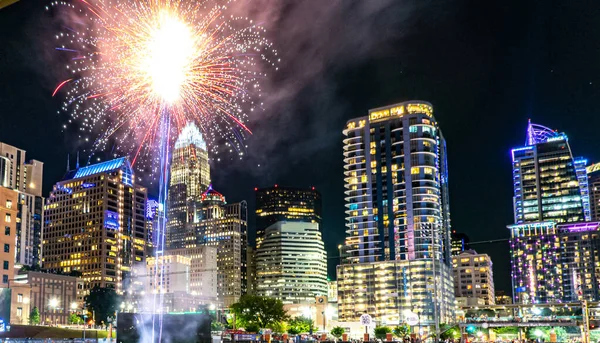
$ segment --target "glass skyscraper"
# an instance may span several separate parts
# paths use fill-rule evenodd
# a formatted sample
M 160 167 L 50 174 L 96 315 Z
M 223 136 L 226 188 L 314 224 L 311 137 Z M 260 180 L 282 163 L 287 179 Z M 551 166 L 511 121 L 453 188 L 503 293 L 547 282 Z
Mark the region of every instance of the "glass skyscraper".
M 450 217 L 448 199 L 448 172 L 446 158 L 446 144 L 435 117 L 431 104 L 420 101 L 410 101 L 371 110 L 368 116 L 350 120 L 343 131 L 344 137 L 343 143 L 346 219 L 345 264 L 338 266 L 338 305 L 340 321 L 355 321 L 363 313 L 368 313 L 386 325 L 400 324 L 408 311 L 419 311 L 421 322 L 431 324 L 435 317 L 447 322 L 453 315 L 454 301 L 450 252 Z
M 545 221 L 552 221 L 556 223 L 577 222 L 590 220 L 590 208 L 588 192 L 587 177 L 585 168 L 586 160 L 573 157 L 566 135 L 540 125 L 533 124 L 529 121 L 527 129 L 527 135 L 525 146 L 513 149 L 512 156 L 514 195 L 514 223 L 518 224 Z

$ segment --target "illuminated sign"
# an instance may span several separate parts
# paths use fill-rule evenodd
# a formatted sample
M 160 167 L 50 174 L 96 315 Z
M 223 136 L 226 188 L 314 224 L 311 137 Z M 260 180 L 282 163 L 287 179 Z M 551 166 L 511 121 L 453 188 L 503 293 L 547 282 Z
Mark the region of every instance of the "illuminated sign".
M 105 214 L 104 223 L 104 227 L 108 229 L 117 230 L 119 227 L 118 213 L 110 211 L 106 211 Z

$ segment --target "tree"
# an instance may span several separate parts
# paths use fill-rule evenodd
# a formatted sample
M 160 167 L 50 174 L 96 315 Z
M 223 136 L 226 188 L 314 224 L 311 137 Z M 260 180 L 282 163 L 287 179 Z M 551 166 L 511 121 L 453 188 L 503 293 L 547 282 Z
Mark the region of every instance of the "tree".
M 95 320 L 96 324 L 104 323 L 108 323 L 108 317 L 114 317 L 120 303 L 120 297 L 113 288 L 103 288 L 95 286 L 85 298 L 85 301 L 88 306 L 88 310 L 95 312 Z
M 232 313 L 235 314 L 237 321 L 242 326 L 246 328 L 250 325 L 255 325 L 261 328 L 271 328 L 288 319 L 286 311 L 284 310 L 282 301 L 277 299 L 252 295 L 243 295 L 238 302 L 234 304 L 230 307 Z
M 341 327 L 337 326 L 333 328 L 332 329 L 330 332 L 336 339 L 340 339 L 345 332 L 345 329 Z
M 454 339 L 460 337 L 460 330 L 458 326 L 453 326 L 446 324 L 442 324 L 441 329 L 440 338 L 443 340 Z
M 374 330 L 375 336 L 378 339 L 384 340 L 386 338 L 387 334 L 392 332 L 392 331 L 389 327 L 385 326 L 376 326 Z
M 393 335 L 403 340 L 409 336 L 410 334 L 410 328 L 408 325 L 404 324 L 403 325 L 397 326 L 392 330 Z
M 295 334 L 312 332 L 314 329 L 314 323 L 312 319 L 305 317 L 300 316 L 302 317 L 297 317 L 288 322 L 288 333 L 295 335 Z
M 83 323 L 83 321 L 81 317 L 75 313 L 71 313 L 68 319 L 68 322 L 71 324 L 79 324 Z
M 222 323 L 213 320 L 211 323 L 211 331 L 223 331 L 224 329 L 224 325 Z
M 40 323 L 40 315 L 39 311 L 37 307 L 35 307 L 30 311 L 29 322 L 32 325 L 36 325 Z
M 255 323 L 249 323 L 245 326 L 245 330 L 248 332 L 254 333 L 258 333 L 259 332 L 261 328 Z

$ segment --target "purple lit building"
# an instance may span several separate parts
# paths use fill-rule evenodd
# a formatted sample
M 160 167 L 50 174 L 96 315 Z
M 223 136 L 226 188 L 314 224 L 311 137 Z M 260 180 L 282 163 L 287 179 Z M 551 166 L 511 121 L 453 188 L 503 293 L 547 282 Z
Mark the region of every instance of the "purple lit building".
M 515 303 L 575 302 L 583 300 L 594 301 L 600 300 L 599 284 L 600 278 L 600 222 L 587 222 L 564 224 L 558 224 L 548 221 L 509 225 L 508 227 L 511 233 L 510 244 L 513 291 L 513 299 Z

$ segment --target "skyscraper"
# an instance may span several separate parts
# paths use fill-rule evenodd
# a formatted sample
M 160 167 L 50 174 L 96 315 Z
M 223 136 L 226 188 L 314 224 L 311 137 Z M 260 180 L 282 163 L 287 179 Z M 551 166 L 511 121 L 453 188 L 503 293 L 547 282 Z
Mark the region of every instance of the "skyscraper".
M 514 220 L 515 224 L 549 221 L 557 223 L 574 222 L 590 220 L 590 215 L 587 178 L 584 159 L 573 158 L 566 134 L 557 132 L 546 127 L 528 122 L 527 135 L 525 146 L 513 149 L 512 156 L 514 195 Z
M 317 223 L 301 222 L 292 222 L 278 221 L 267 228 L 261 245 L 256 252 L 256 295 L 277 298 L 285 304 L 313 304 L 317 296 L 327 296 L 327 256 L 319 228 Z
M 588 186 L 590 202 L 590 216 L 592 221 L 600 221 L 600 163 L 589 165 L 586 169 L 588 180 Z
M 190 123 L 182 130 L 176 141 L 172 156 L 170 168 L 170 178 L 167 211 L 167 247 L 174 248 L 183 247 L 186 225 L 193 214 L 194 204 L 198 202 L 203 194 L 208 188 L 210 184 L 210 166 L 208 160 L 207 146 L 199 130 L 194 124 Z
M 36 160 L 26 161 L 26 151 L 0 142 L 0 182 L 2 186 L 10 188 L 19 192 L 16 205 L 17 209 L 16 232 L 16 242 L 15 263 L 27 265 L 39 265 L 41 257 L 41 239 L 43 228 L 43 208 L 42 185 L 43 163 Z
M 64 272 L 77 271 L 81 272 L 87 290 L 96 286 L 114 288 L 120 293 L 125 289 L 134 263 L 145 263 L 145 252 L 147 239 L 145 225 L 146 197 L 146 189 L 134 183 L 134 173 L 127 158 L 118 158 L 113 160 L 78 168 L 67 173 L 63 180 L 54 185 L 45 207 L 46 224 L 44 235 L 44 248 L 43 267 Z
M 453 256 L 457 256 L 463 252 L 467 250 L 469 250 L 469 244 L 470 240 L 468 236 L 466 234 L 462 233 L 457 233 L 457 232 L 453 230 L 451 234 L 451 253 Z
M 224 196 L 210 187 L 201 195 L 201 202 L 195 207 L 192 219 L 188 224 L 184 238 L 184 249 L 192 249 L 202 246 L 217 247 L 217 289 L 219 301 L 228 306 L 238 301 L 240 296 L 247 293 L 247 205 L 245 201 L 238 203 L 228 204 Z M 188 256 L 182 251 L 177 254 Z
M 430 104 L 419 101 L 410 101 L 371 110 L 368 116 L 349 120 L 344 131 L 344 164 L 347 238 L 345 242 L 346 262 L 338 267 L 338 308 L 340 321 L 356 321 L 362 313 L 375 314 L 375 320 L 390 325 L 400 323 L 407 311 L 419 311 L 422 323 L 433 323 L 435 317 L 445 321 L 452 317 L 454 301 L 450 252 L 450 225 L 447 176 L 446 145 Z M 388 275 L 389 279 L 378 276 Z
M 258 248 L 264 238 L 266 228 L 274 224 L 279 221 L 285 221 L 310 222 L 317 223 L 319 230 L 322 217 L 322 212 L 321 195 L 314 187 L 308 188 L 302 188 L 284 187 L 276 185 L 273 187 L 259 188 L 255 189 L 256 193 L 256 247 Z
M 513 299 L 515 303 L 536 303 L 577 302 L 582 300 L 600 301 L 600 222 L 567 223 L 559 224 L 550 221 L 541 222 L 517 224 L 508 226 L 510 233 L 510 245 L 513 291 Z

